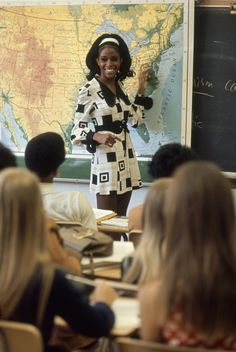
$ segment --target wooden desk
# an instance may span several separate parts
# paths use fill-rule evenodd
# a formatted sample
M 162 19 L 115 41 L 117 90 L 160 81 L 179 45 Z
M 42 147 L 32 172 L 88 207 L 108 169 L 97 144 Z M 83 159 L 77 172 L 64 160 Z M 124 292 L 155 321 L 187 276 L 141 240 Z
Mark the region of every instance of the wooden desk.
M 93 274 L 93 278 L 110 279 L 110 280 L 121 281 L 121 271 L 120 264 L 115 267 L 105 268 L 104 267 L 95 269 Z M 83 274 L 89 277 L 91 277 L 91 273 L 90 270 L 85 270 L 84 269 Z
M 128 233 L 129 231 L 128 227 L 121 227 L 110 225 L 104 225 L 100 223 L 98 223 L 97 226 L 98 226 L 98 230 L 102 232 L 109 233 Z
M 106 223 L 101 222 L 97 222 L 98 230 L 109 235 L 114 239 L 112 240 L 119 241 L 122 236 L 124 240 L 127 241 L 128 237 L 127 233 L 129 232 L 128 225 L 128 218 L 126 217 L 122 217 L 116 216 L 114 217 L 109 219 L 105 221 Z
M 134 250 L 134 246 L 132 242 L 114 241 L 113 244 L 113 254 L 109 256 L 105 257 L 94 257 L 91 264 L 89 258 L 83 257 L 81 262 L 82 268 L 84 274 L 91 277 L 98 278 L 98 277 L 103 278 L 115 280 L 121 280 L 121 272 L 120 265 L 123 259 L 128 256 L 133 254 Z

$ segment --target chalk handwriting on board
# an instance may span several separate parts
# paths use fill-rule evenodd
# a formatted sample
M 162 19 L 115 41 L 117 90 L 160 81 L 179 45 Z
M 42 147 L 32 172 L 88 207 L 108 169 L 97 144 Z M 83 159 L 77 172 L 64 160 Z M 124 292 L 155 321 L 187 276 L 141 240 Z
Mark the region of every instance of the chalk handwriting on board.
M 236 93 L 236 82 L 232 81 L 234 80 L 229 80 L 225 85 L 225 90 L 230 92 L 232 93 Z
M 214 98 L 214 96 L 213 92 L 210 91 L 215 89 L 213 88 L 215 87 L 213 82 L 209 81 L 203 77 L 201 77 L 197 76 L 197 77 L 193 79 L 193 94 L 198 94 L 208 96 L 212 98 Z M 234 80 L 230 79 L 228 80 L 227 80 L 222 88 L 227 92 L 232 93 L 236 93 L 236 83 Z M 206 91 L 201 91 L 204 90 Z
M 203 77 L 201 77 L 197 76 L 197 77 L 193 79 L 193 94 L 199 94 L 211 97 L 213 98 L 215 96 L 212 94 L 210 94 L 210 92 L 214 87 L 213 82 L 208 81 L 208 80 Z M 205 90 L 209 89 L 209 92 L 204 92 L 200 90 L 204 88 L 207 89 Z
M 200 119 L 199 115 L 194 113 L 193 111 L 192 120 L 192 126 L 193 128 L 197 128 L 202 129 L 203 127 L 203 123 Z

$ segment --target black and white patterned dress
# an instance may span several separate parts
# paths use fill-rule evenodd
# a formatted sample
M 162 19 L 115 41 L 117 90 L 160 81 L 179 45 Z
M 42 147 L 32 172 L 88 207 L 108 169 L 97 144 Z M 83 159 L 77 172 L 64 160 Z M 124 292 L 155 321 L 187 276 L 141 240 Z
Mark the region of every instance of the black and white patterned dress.
M 79 90 L 77 105 L 71 139 L 74 144 L 83 144 L 87 145 L 87 150 L 93 153 L 91 165 L 91 172 L 90 187 L 93 192 L 103 195 L 116 194 L 121 194 L 141 187 L 142 185 L 138 163 L 134 152 L 127 124 L 136 128 L 138 124 L 143 123 L 144 111 L 143 106 L 130 103 L 122 88 L 120 83 L 117 83 L 117 96 L 114 96 L 112 92 L 103 84 L 94 78 Z M 111 132 L 116 134 L 122 142 L 118 141 L 111 147 L 103 144 L 99 144 L 92 139 L 94 132 L 104 133 Z M 93 128 L 89 128 L 89 122 L 93 122 Z

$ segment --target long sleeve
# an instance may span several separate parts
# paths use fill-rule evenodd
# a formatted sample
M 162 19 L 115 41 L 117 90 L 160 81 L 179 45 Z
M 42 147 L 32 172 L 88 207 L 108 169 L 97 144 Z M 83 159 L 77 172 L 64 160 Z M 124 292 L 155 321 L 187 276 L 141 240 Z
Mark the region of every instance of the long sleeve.
M 136 127 L 144 122 L 144 106 L 143 108 L 142 104 L 138 105 L 135 103 L 130 103 L 127 93 L 125 91 L 123 84 L 120 82 L 118 82 L 119 92 L 121 96 L 121 97 L 126 103 L 128 107 L 129 105 L 129 114 L 127 120 L 127 121 L 131 126 L 135 128 Z
M 86 336 L 96 337 L 107 336 L 112 328 L 114 323 L 114 315 L 109 306 L 101 302 L 97 303 L 93 306 L 87 303 L 87 302 L 81 294 L 79 290 L 66 279 L 63 272 L 56 270 L 51 293 L 50 296 L 50 305 L 49 310 L 53 310 L 55 314 L 60 316 L 69 324 L 73 331 L 80 333 Z
M 153 99 L 150 97 L 136 95 L 134 102 L 135 104 L 140 105 L 144 107 L 144 109 L 148 110 L 152 108 L 153 104 Z
M 143 106 L 139 105 L 131 104 L 130 109 L 130 111 L 128 121 L 131 126 L 135 128 L 143 123 L 144 123 L 144 110 Z
M 74 123 L 71 134 L 71 140 L 73 144 L 87 144 L 88 135 L 92 132 L 90 128 L 88 127 L 88 123 L 90 119 L 90 115 L 93 104 L 92 98 L 89 89 L 89 84 L 86 85 L 80 89 L 78 96 L 77 105 L 75 114 Z

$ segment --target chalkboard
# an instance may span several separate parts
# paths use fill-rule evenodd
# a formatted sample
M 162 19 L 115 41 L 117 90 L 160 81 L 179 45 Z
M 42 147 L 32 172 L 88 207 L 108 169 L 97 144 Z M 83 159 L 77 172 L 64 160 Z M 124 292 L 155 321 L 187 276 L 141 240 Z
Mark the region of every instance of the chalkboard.
M 91 160 L 88 158 L 66 158 L 66 159 L 60 168 L 60 178 L 64 179 L 83 180 L 87 180 L 87 182 L 89 182 L 90 176 Z M 144 160 L 138 160 L 142 181 L 145 183 L 151 183 L 153 180 L 149 174 L 147 164 L 148 166 L 148 161 Z M 18 154 L 17 159 L 17 164 L 18 166 L 25 167 L 24 156 L 19 156 Z
M 236 15 L 230 14 L 229 8 L 206 8 L 196 7 L 195 16 L 194 61 L 193 88 L 192 140 L 192 146 L 202 159 L 211 160 L 219 164 L 223 171 L 232 172 L 236 172 Z

